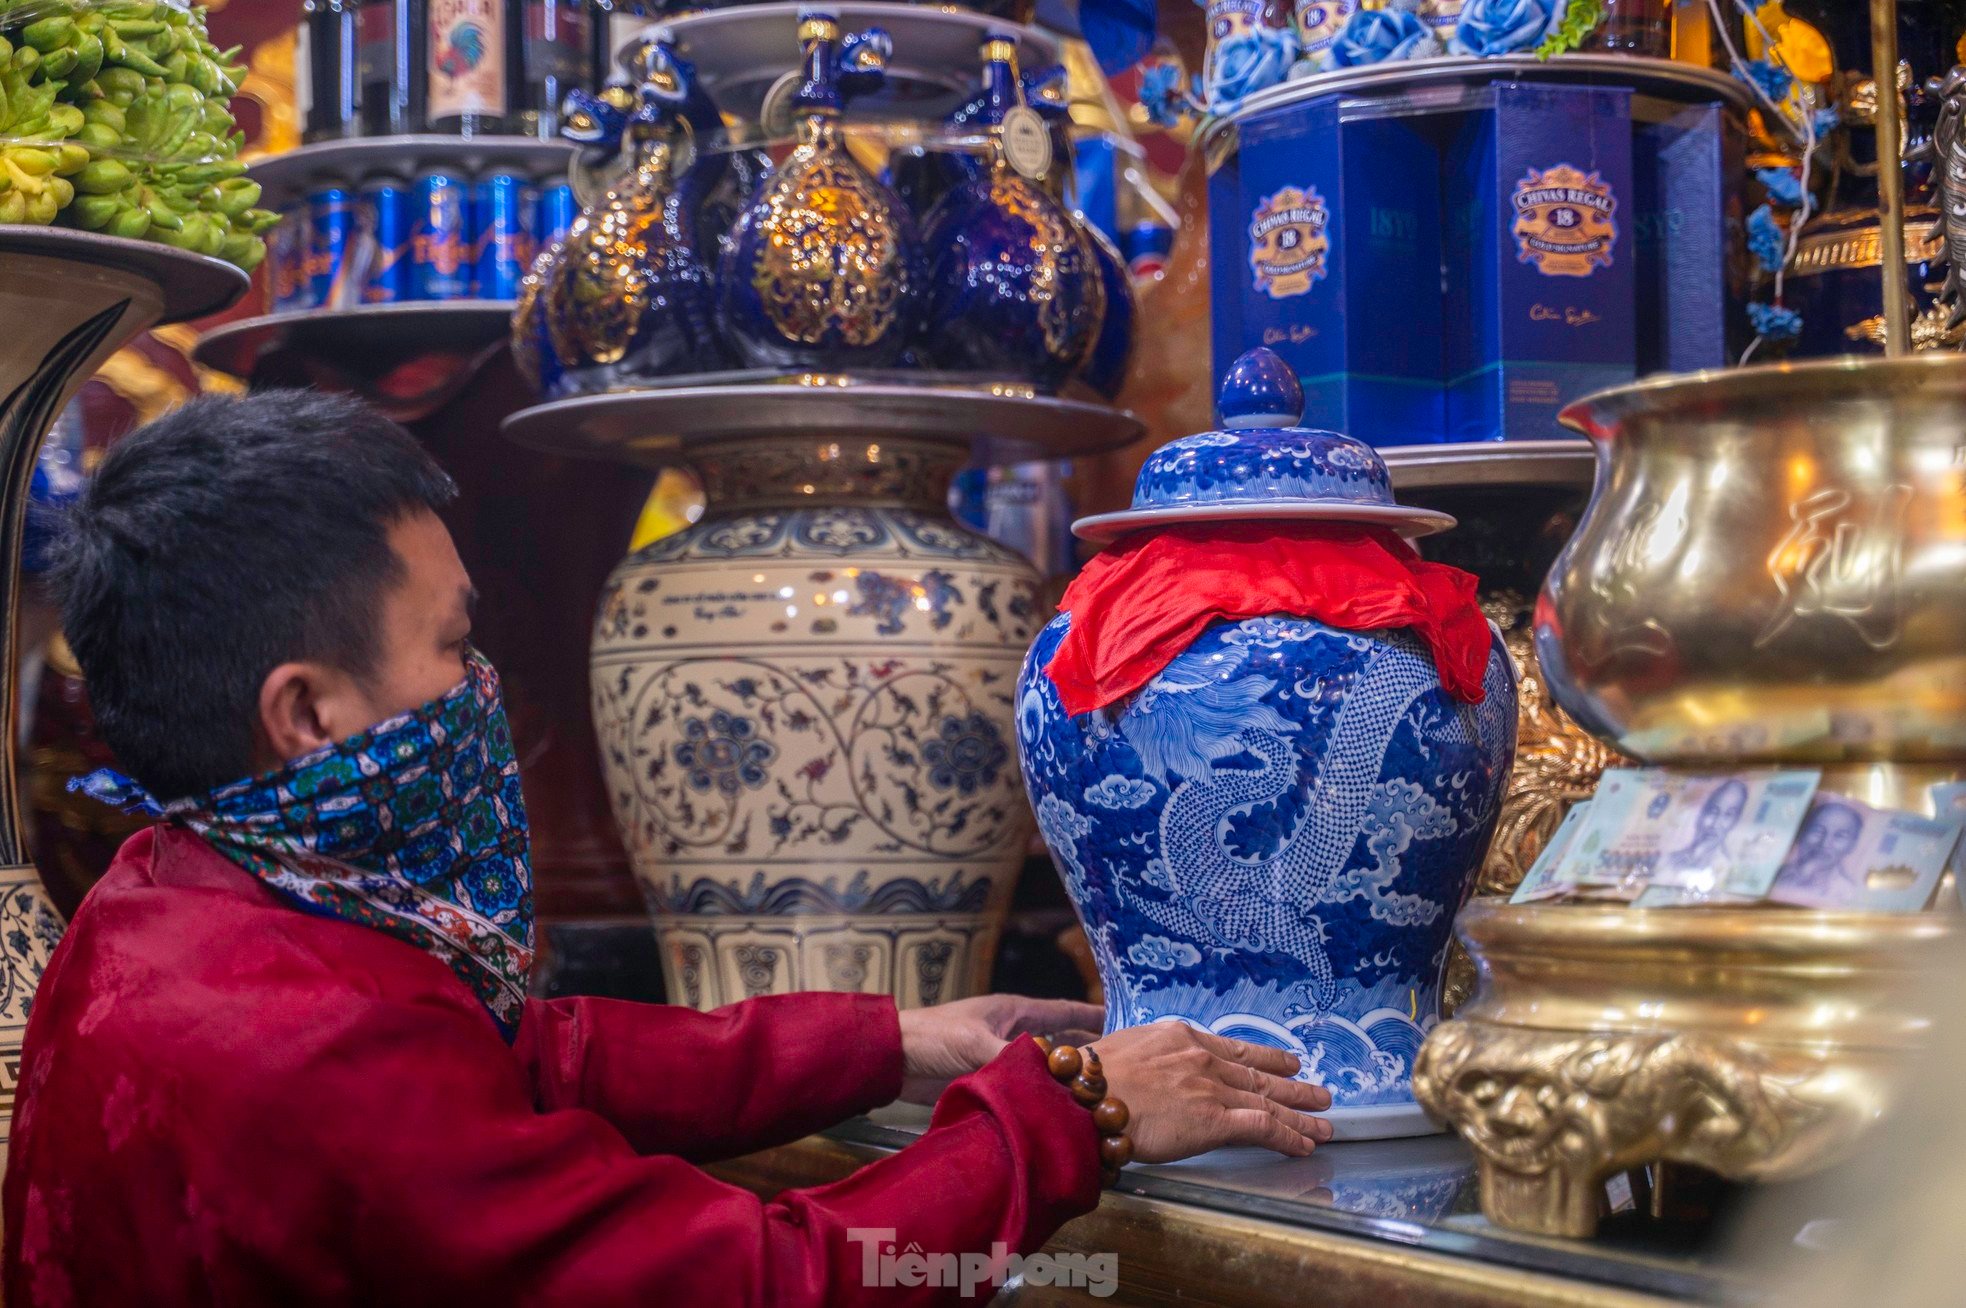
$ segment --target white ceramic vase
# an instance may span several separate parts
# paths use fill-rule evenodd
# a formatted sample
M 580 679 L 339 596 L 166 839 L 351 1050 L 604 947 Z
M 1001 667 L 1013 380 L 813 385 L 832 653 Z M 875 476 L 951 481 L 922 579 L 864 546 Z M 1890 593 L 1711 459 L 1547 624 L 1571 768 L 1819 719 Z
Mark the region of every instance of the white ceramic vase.
M 983 991 L 1031 826 L 1015 753 L 1014 690 L 1021 656 L 1041 623 L 1038 574 L 1021 557 L 957 524 L 945 509 L 948 480 L 964 459 L 963 447 L 916 441 L 776 438 L 719 443 L 692 456 L 709 498 L 705 516 L 689 529 L 631 555 L 616 569 L 602 597 L 592 644 L 594 711 L 613 808 L 656 926 L 670 999 L 702 1010 L 770 992 L 833 990 L 892 994 L 903 1007 L 937 1003 Z

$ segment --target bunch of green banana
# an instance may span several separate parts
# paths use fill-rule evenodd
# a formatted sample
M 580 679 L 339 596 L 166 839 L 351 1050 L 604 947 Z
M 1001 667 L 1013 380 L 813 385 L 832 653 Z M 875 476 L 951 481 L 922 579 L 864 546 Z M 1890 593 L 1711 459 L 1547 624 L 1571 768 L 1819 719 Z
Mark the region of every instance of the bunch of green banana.
M 92 84 L 101 70 L 123 68 L 141 75 L 192 86 L 206 96 L 229 101 L 246 70 L 237 61 L 239 50 L 219 51 L 210 43 L 202 11 L 159 0 L 77 0 L 62 12 L 50 13 L 27 25 L 21 34 L 27 44 L 41 52 L 45 76 L 67 84 L 66 98 L 79 101 L 92 98 L 99 92 Z M 37 11 L 63 0 L 37 0 Z
M 223 258 L 249 271 L 264 258 L 262 234 L 279 220 L 277 215 L 256 207 L 262 188 L 244 175 L 246 166 L 237 159 L 233 120 L 225 107 L 184 83 L 169 83 L 117 68 L 98 75 L 106 94 L 82 107 L 85 123 L 76 136 L 95 156 L 74 179 L 78 193 L 71 215 L 78 226 L 121 236 L 156 239 L 187 250 Z
M 75 196 L 71 179 L 89 162 L 88 150 L 68 139 L 84 126 L 84 113 L 73 106 L 57 102 L 57 84 L 37 80 L 35 75 L 40 57 L 30 45 L 16 49 L 2 37 L 0 42 L 0 155 L 0 223 L 48 225 Z
M 29 0 L 37 17 L 16 32 L 41 90 L 77 116 L 67 134 L 88 158 L 72 172 L 74 196 L 64 217 L 80 228 L 131 238 L 147 238 L 230 261 L 249 271 L 265 257 L 262 234 L 278 221 L 278 215 L 256 208 L 260 193 L 237 158 L 244 139 L 226 105 L 244 73 L 235 51 L 218 51 L 209 40 L 202 11 L 158 0 L 76 0 L 49 14 L 50 0 Z M 0 220 L 4 220 L 6 200 L 0 195 Z

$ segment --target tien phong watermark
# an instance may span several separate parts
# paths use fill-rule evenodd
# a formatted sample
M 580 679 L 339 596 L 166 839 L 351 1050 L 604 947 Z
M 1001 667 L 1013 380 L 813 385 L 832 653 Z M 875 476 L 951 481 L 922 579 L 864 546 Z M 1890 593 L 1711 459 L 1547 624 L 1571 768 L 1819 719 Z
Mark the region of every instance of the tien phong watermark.
M 1081 1289 L 1094 1298 L 1110 1297 L 1118 1290 L 1117 1253 L 1073 1254 L 1015 1254 L 1002 1242 L 993 1243 L 990 1252 L 925 1252 L 916 1243 L 897 1250 L 895 1228 L 849 1228 L 846 1238 L 862 1247 L 862 1285 L 870 1287 L 915 1287 L 954 1288 L 967 1298 L 986 1286 L 997 1290 L 1009 1284 Z

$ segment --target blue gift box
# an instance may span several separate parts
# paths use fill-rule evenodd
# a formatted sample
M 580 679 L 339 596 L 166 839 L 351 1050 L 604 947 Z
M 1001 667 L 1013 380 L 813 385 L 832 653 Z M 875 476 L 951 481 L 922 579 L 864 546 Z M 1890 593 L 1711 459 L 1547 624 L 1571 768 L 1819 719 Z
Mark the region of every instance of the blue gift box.
M 1630 94 L 1626 89 L 1500 82 L 1487 87 L 1483 104 L 1464 116 L 1446 154 L 1448 213 L 1444 268 L 1447 333 L 1444 338 L 1447 440 L 1562 439 L 1556 415 L 1571 399 L 1633 379 L 1636 367 L 1636 254 Z
M 1275 351 L 1298 373 L 1305 393 L 1304 424 L 1340 431 L 1377 446 L 1437 441 L 1441 428 L 1440 176 L 1437 150 L 1420 119 L 1347 113 L 1350 102 L 1325 98 L 1253 116 L 1240 125 L 1240 150 L 1217 167 L 1210 180 L 1211 244 L 1215 287 L 1213 352 L 1218 371 L 1245 349 L 1261 344 Z
M 1203 143 L 1209 158 L 1214 357 L 1217 376 L 1245 349 L 1268 345 L 1299 373 L 1307 398 L 1306 421 L 1381 445 L 1570 437 L 1555 416 L 1569 401 L 1645 372 L 1723 367 L 1745 346 L 1739 183 L 1744 140 L 1741 116 L 1721 100 L 1681 99 L 1559 80 L 1522 82 L 1496 77 L 1277 97 L 1237 116 Z
M 1738 121 L 1716 104 L 1679 107 L 1635 99 L 1633 141 L 1635 240 L 1638 273 L 1636 308 L 1638 373 L 1691 371 L 1728 366 L 1746 345 L 1742 263 L 1735 255 L 1741 223 L 1739 188 L 1745 142 Z

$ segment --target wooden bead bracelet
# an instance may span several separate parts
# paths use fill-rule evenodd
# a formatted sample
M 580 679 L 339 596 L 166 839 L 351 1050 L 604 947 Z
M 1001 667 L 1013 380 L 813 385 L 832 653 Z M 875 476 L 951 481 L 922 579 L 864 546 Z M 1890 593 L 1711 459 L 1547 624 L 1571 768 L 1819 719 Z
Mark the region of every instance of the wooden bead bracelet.
M 1130 1119 L 1129 1110 L 1121 1100 L 1108 1096 L 1102 1067 L 1095 1050 L 1055 1044 L 1045 1036 L 1033 1036 L 1045 1056 L 1050 1074 L 1070 1090 L 1076 1100 L 1091 1110 L 1094 1124 L 1100 1135 L 1099 1152 L 1103 1185 L 1110 1187 L 1116 1183 L 1121 1170 L 1132 1158 L 1133 1146 L 1126 1132 Z

